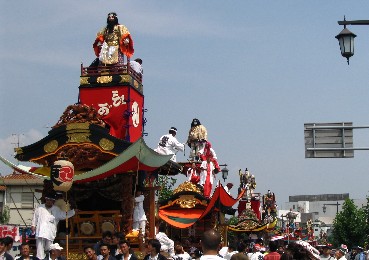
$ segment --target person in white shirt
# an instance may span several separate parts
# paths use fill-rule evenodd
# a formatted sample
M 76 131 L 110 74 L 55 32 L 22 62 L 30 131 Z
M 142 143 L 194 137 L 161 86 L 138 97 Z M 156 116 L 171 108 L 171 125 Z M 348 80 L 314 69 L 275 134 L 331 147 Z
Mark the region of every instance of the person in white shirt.
M 53 242 L 56 236 L 58 222 L 67 218 L 69 218 L 75 215 L 75 210 L 69 210 L 67 213 L 63 211 L 58 207 L 54 205 L 55 199 L 56 194 L 47 194 L 45 197 L 45 204 L 40 204 L 36 209 L 32 221 L 31 227 L 32 233 L 35 233 L 36 240 L 37 254 L 38 259 L 44 259 L 46 255 L 45 252 L 49 252 L 50 246 Z
M 162 224 L 159 227 L 159 231 L 156 235 L 155 238 L 159 241 L 161 245 L 161 249 L 160 251 L 164 253 L 168 253 L 172 258 L 174 255 L 174 241 L 167 236 L 165 232 L 166 231 L 166 227 L 164 223 L 160 223 Z
M 175 255 L 173 257 L 174 260 L 191 260 L 191 256 L 188 253 L 184 251 L 183 246 L 179 245 L 176 245 L 174 251 L 175 251 Z
M 129 62 L 131 68 L 137 73 L 142 76 L 143 75 L 142 60 L 143 59 L 138 58 L 134 60 Z
M 260 260 L 264 259 L 264 255 L 260 252 L 261 248 L 261 245 L 259 244 L 255 244 L 253 248 L 253 252 L 249 253 L 248 254 L 249 259 L 252 260 Z
M 144 197 L 141 190 L 138 189 L 136 192 L 135 203 L 134 211 L 133 216 L 133 229 L 136 230 L 140 230 L 142 234 L 145 234 L 146 224 L 147 218 L 143 207 Z
M 176 152 L 179 151 L 184 151 L 184 144 L 180 143 L 175 137 L 177 133 L 177 129 L 175 127 L 171 127 L 170 131 L 169 129 L 169 134 L 165 135 L 164 135 L 160 138 L 158 146 L 155 150 L 156 152 L 160 154 L 167 155 L 173 154 L 172 158 L 170 159 L 175 162 L 176 162 Z

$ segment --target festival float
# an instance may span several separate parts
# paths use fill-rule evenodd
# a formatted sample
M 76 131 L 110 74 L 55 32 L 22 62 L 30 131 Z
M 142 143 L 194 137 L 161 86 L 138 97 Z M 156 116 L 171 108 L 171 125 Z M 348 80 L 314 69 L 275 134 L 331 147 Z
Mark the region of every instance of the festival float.
M 215 175 L 221 172 L 214 149 L 208 139 L 206 129 L 197 118 L 192 121 L 187 143 L 191 149 L 189 161 L 183 162 L 171 161 L 172 155 L 159 154 L 146 145 L 144 128 L 146 123 L 144 101 L 144 88 L 142 78 L 142 71 L 136 69 L 131 58 L 134 52 L 132 39 L 127 27 L 118 24 L 116 13 L 110 13 L 107 20 L 108 26 L 99 32 L 93 45 L 97 58 L 90 66 L 81 65 L 78 103 L 67 106 L 46 137 L 32 144 L 17 148 L 15 158 L 21 162 L 31 162 L 40 166 L 27 168 L 16 165 L 1 157 L 0 160 L 19 174 L 28 174 L 44 180 L 41 202 L 50 190 L 56 190 L 60 192 L 61 206 L 67 211 L 71 206 L 80 210 L 76 215 L 59 226 L 59 232 L 65 226 L 67 237 L 57 239 L 66 239 L 69 251 L 68 257 L 73 258 L 72 252 L 82 252 L 82 247 L 100 240 L 104 231 L 123 232 L 135 247 L 142 249 L 142 238 L 154 238 L 157 221 L 164 221 L 170 225 L 169 231 L 170 235 L 180 237 L 199 236 L 208 228 L 218 228 L 225 242 L 228 229 L 239 232 L 249 232 L 274 229 L 275 223 L 275 198 L 268 193 L 264 199 L 264 217 L 260 210 L 260 196 L 253 193 L 254 189 L 252 176 L 240 172 L 240 185 L 238 195 L 235 199 L 229 194 L 228 189 L 215 180 Z M 176 175 L 184 174 L 188 177 L 188 181 L 179 185 L 170 197 L 156 203 L 155 194 L 160 187 L 153 185 L 153 180 L 159 175 Z M 144 234 L 132 230 L 134 202 L 134 195 L 138 187 L 143 187 L 145 197 L 144 208 L 148 218 L 147 229 Z M 225 223 L 224 214 L 234 214 L 232 207 L 238 202 L 239 224 L 229 226 Z M 109 28 L 110 19 L 117 21 Z

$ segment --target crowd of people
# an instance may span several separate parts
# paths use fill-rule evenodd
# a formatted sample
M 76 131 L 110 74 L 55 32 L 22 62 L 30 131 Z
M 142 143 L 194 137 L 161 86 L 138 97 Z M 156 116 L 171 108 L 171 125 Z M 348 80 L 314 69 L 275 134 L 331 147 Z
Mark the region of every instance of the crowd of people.
M 335 249 L 328 245 L 316 248 L 304 241 L 295 241 L 285 244 L 282 240 L 276 241 L 269 241 L 266 246 L 263 239 L 251 240 L 240 240 L 226 246 L 223 246 L 220 233 L 212 229 L 205 231 L 200 239 L 193 237 L 183 240 L 177 239 L 171 240 L 164 231 L 164 225 L 161 225 L 155 238 L 147 240 L 145 244 L 145 254 L 144 260 L 255 260 L 286 260 L 299 259 L 304 260 L 317 259 L 332 260 L 336 259 L 341 260 L 369 260 L 369 249 L 365 250 L 360 247 L 353 247 L 350 252 L 344 244 Z M 83 252 L 88 260 L 137 260 L 138 256 L 135 253 L 135 249 L 131 248 L 131 243 L 125 238 L 124 234 L 119 232 L 113 233 L 107 231 L 102 234 L 102 239 L 93 245 L 84 246 Z M 0 238 L 0 260 L 13 260 L 9 252 L 13 246 L 13 239 L 10 237 Z M 62 256 L 63 247 L 56 243 L 52 243 L 47 251 L 45 257 L 41 260 L 66 260 L 65 256 Z M 27 243 L 20 244 L 20 254 L 14 258 L 14 260 L 39 260 L 40 258 L 33 256 L 31 246 Z

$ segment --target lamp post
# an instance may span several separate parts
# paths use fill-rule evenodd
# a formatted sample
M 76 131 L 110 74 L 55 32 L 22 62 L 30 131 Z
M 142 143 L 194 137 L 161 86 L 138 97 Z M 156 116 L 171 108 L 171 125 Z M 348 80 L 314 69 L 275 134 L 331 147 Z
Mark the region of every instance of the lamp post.
M 336 206 L 337 208 L 336 214 L 338 214 L 339 210 L 339 205 L 342 205 L 340 204 L 339 204 L 338 200 L 335 204 L 323 204 L 323 208 L 322 206 L 324 215 L 326 212 L 327 206 L 326 208 L 327 205 L 330 206 Z
M 222 175 L 222 177 L 224 181 L 225 183 L 225 181 L 228 177 L 228 173 L 229 171 L 227 167 L 227 164 L 222 164 L 224 165 L 220 165 L 218 166 L 223 166 L 225 167 L 221 169 Z
M 338 24 L 344 26 L 344 29 L 336 36 L 335 37 L 339 42 L 341 53 L 341 55 L 347 59 L 347 63 L 349 64 L 349 58 L 353 56 L 354 54 L 354 39 L 356 35 L 346 28 L 346 25 L 369 25 L 369 20 L 359 20 L 347 21 L 344 16 L 344 21 L 338 21 Z

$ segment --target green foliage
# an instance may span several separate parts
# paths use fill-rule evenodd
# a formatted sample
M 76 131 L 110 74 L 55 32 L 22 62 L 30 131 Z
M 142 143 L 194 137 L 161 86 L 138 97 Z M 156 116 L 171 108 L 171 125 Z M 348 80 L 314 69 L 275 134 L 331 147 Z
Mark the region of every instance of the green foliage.
M 159 201 L 167 199 L 171 197 L 173 193 L 173 188 L 176 182 L 176 179 L 172 177 L 170 177 L 166 175 L 159 175 L 157 179 L 154 184 L 156 186 L 162 187 L 157 192 L 158 199 Z
M 336 246 L 343 244 L 347 245 L 350 249 L 354 246 L 363 246 L 365 241 L 368 223 L 364 208 L 359 208 L 355 205 L 351 199 L 347 199 L 343 204 L 342 211 L 337 214 L 333 224 L 332 240 Z
M 3 210 L 4 211 L 0 213 L 0 224 L 8 224 L 10 219 L 10 210 L 8 206 L 4 206 Z
M 367 199 L 367 203 L 363 208 L 364 213 L 366 221 L 365 234 L 366 234 L 365 241 L 366 244 L 369 245 L 369 197 L 365 198 Z

